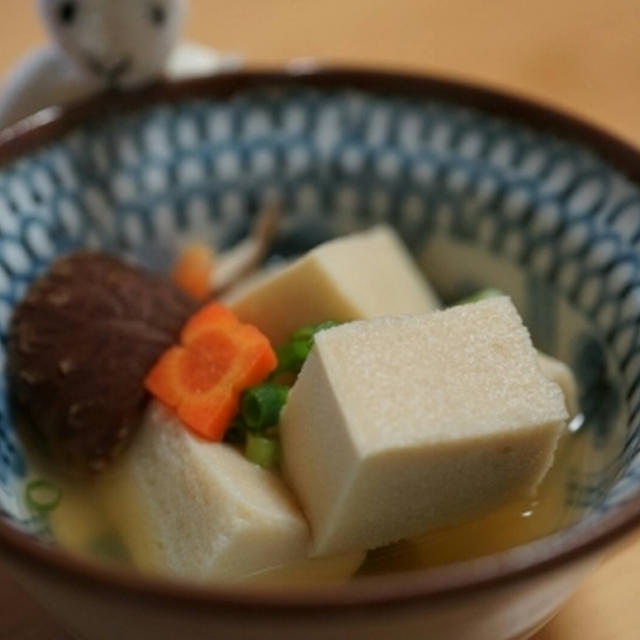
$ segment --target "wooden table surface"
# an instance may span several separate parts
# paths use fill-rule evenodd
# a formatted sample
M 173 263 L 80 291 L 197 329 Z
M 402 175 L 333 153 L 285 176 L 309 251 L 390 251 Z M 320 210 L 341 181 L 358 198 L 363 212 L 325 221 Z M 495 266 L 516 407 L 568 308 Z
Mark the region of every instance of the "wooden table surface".
M 243 51 L 250 61 L 278 64 L 295 57 L 318 57 L 322 59 L 451 74 L 508 89 L 563 107 L 611 130 L 640 147 L 640 0 L 384 0 L 192 0 L 188 29 L 191 37 L 224 50 Z M 636 596 L 640 579 L 640 534 L 601 566 L 536 640 L 634 640 L 640 637 L 640 611 Z M 0 640 L 69 640 L 67 635 L 0 571 Z M 34 1 L 2 0 L 3 19 L 0 23 L 0 71 L 8 68 L 21 53 L 45 38 L 34 15 Z

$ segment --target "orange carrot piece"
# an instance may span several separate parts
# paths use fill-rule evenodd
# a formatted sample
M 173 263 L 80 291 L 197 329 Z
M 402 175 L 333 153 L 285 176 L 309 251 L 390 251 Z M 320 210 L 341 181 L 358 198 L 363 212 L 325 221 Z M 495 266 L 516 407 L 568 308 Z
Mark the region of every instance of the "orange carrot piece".
M 181 421 L 195 433 L 206 440 L 221 441 L 224 437 L 227 427 L 238 410 L 239 400 L 236 396 L 228 394 L 220 394 L 220 398 L 208 397 L 207 402 L 200 403 L 182 403 L 178 409 L 177 414 Z
M 187 427 L 204 438 L 212 440 L 222 440 L 231 420 L 237 411 L 241 393 L 247 388 L 259 383 L 275 368 L 277 361 L 276 356 L 266 337 L 254 326 L 241 324 L 233 313 L 219 304 L 210 303 L 193 315 L 182 330 L 181 345 L 172 347 L 163 354 L 145 378 L 146 389 L 166 406 L 175 411 Z
M 213 327 L 221 329 L 225 327 L 237 330 L 242 326 L 233 312 L 229 309 L 219 304 L 213 303 L 205 305 L 193 315 L 189 319 L 182 329 L 180 338 L 183 345 L 187 346 L 198 339 L 198 337 L 211 331 Z
M 196 300 L 205 300 L 212 292 L 212 276 L 215 265 L 214 253 L 207 246 L 193 243 L 181 252 L 172 270 L 172 281 L 185 293 Z
M 147 375 L 145 379 L 145 386 L 148 391 L 165 405 L 172 408 L 177 407 L 181 401 L 182 397 L 180 382 L 180 366 L 182 359 L 183 351 L 182 347 L 174 346 L 165 351 Z
M 247 347 L 245 353 L 245 357 L 246 369 L 243 383 L 246 388 L 260 383 L 265 378 L 264 371 L 270 372 L 277 367 L 277 358 L 273 349 L 265 350 L 262 345 L 262 342 L 257 340 L 257 336 L 251 335 L 254 342 L 246 341 Z M 257 329 L 250 327 L 258 335 L 263 336 Z
M 208 333 L 203 334 L 195 341 L 185 344 L 186 348 L 182 355 L 180 366 L 180 377 L 183 387 L 188 391 L 195 394 L 201 394 L 222 384 L 229 372 L 235 365 L 235 361 L 241 352 L 241 348 L 225 331 L 213 330 Z

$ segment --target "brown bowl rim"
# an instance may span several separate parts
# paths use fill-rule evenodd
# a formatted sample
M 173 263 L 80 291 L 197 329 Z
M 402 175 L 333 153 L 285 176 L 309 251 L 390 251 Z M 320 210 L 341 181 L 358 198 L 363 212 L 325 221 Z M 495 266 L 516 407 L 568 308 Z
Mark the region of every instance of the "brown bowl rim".
M 385 608 L 441 601 L 531 578 L 601 551 L 640 525 L 640 490 L 634 496 L 600 517 L 590 527 L 580 526 L 503 552 L 445 567 L 363 579 L 351 584 L 313 589 L 268 589 L 248 587 L 201 586 L 145 576 L 92 563 L 63 551 L 52 548 L 19 531 L 0 518 L 0 556 L 5 562 L 60 582 L 137 602 L 219 615 L 260 614 L 274 616 L 325 616 L 332 612 L 344 615 L 370 613 Z M 279 70 L 244 70 L 170 83 L 159 83 L 126 93 L 107 92 L 59 111 L 52 117 L 41 115 L 27 119 L 0 133 L 0 165 L 4 165 L 35 149 L 60 137 L 80 124 L 109 114 L 198 97 L 227 97 L 241 90 L 263 85 L 302 86 L 323 89 L 344 88 L 447 101 L 487 112 L 578 143 L 594 152 L 632 180 L 640 183 L 640 152 L 619 138 L 574 116 L 519 96 L 467 82 L 425 74 L 347 67 L 325 67 L 305 71 Z

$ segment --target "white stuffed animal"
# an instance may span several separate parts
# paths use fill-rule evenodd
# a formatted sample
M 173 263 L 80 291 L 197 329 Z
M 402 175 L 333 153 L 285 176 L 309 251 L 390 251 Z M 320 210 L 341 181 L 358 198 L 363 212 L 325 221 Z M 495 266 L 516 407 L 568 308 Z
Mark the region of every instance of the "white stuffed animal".
M 177 44 L 186 9 L 186 0 L 37 0 L 38 7 L 52 40 L 51 44 L 27 55 L 10 74 L 0 94 L 0 129 L 46 107 L 63 104 L 89 95 L 104 88 L 124 88 L 146 83 L 159 76 L 180 77 L 204 74 L 239 64 L 237 57 L 219 55 L 205 47 L 190 43 Z

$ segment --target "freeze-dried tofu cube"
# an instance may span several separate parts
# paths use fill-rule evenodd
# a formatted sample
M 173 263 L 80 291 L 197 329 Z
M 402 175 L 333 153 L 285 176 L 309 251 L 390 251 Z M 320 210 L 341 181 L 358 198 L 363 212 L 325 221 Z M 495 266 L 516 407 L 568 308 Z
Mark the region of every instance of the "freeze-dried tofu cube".
M 395 317 L 355 322 L 321 332 L 316 337 L 315 346 L 291 392 L 282 417 L 281 432 L 285 473 L 311 523 L 315 554 L 357 548 L 373 548 L 478 514 L 516 495 L 534 490 L 552 463 L 555 447 L 567 416 L 562 390 L 543 375 L 528 333 L 510 299 L 502 297 L 417 316 Z
M 328 320 L 345 321 L 400 314 L 423 313 L 439 308 L 438 299 L 415 264 L 395 232 L 388 226 L 380 226 L 367 231 L 336 239 L 321 245 L 286 267 L 260 279 L 252 286 L 242 287 L 224 300 L 241 320 L 255 325 L 276 345 L 287 340 L 293 331 L 302 326 Z

